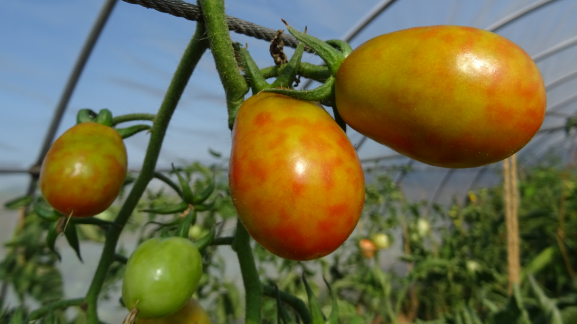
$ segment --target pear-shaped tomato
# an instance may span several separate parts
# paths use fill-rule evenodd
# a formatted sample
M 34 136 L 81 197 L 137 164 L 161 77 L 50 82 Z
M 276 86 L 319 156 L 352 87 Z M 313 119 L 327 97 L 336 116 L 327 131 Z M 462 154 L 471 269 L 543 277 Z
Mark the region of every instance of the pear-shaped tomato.
M 357 224 L 364 202 L 364 174 L 355 151 L 346 135 L 325 110 L 313 103 L 271 93 L 261 93 L 246 100 L 239 111 L 235 122 L 229 172 L 230 189 L 233 202 L 240 219 L 253 238 L 269 251 L 284 258 L 296 260 L 309 260 L 324 256 L 334 251 L 347 239 Z
M 117 197 L 124 182 L 127 171 L 127 154 L 122 138 L 114 128 L 93 122 L 85 122 L 70 128 L 55 141 L 49 150 L 43 162 L 39 179 L 41 192 L 45 199 L 53 208 L 66 215 L 71 215 L 75 217 L 85 217 L 97 215 L 107 209 Z
M 205 310 L 201 307 L 197 300 L 191 298 L 182 308 L 175 313 L 166 317 L 146 320 L 136 318 L 136 324 L 210 324 L 211 322 L 209 317 Z
M 546 103 L 546 94 L 542 78 L 536 65 L 523 49 L 501 36 L 481 29 L 457 26 L 432 26 L 407 29 L 375 37 L 356 48 L 343 62 L 336 75 L 335 92 L 337 107 L 344 121 L 354 129 L 374 140 L 416 160 L 436 166 L 455 168 L 477 167 L 504 159 L 521 149 L 534 135 L 540 127 L 544 118 Z

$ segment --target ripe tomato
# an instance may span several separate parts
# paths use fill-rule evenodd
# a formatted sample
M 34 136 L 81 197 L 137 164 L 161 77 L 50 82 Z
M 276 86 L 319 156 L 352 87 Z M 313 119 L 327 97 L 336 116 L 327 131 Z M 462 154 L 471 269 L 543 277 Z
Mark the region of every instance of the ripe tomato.
M 372 258 L 377 250 L 377 247 L 371 240 L 367 239 L 361 239 L 359 242 L 359 246 L 361 250 L 362 255 L 366 258 Z
M 155 319 L 142 320 L 137 318 L 136 320 L 136 324 L 210 324 L 211 322 L 209 317 L 205 310 L 201 307 L 197 300 L 191 298 L 182 308 L 175 313 L 166 317 Z
M 407 29 L 375 37 L 355 49 L 343 62 L 336 75 L 335 91 L 337 107 L 342 117 L 351 127 L 370 138 L 416 160 L 436 166 L 455 168 L 477 167 L 504 159 L 521 149 L 534 135 L 540 127 L 544 118 L 546 103 L 545 88 L 538 68 L 529 56 L 516 44 L 496 34 L 476 28 L 456 26 L 432 26 Z
M 346 135 L 325 110 L 313 103 L 271 93 L 261 93 L 248 99 L 241 107 L 235 122 L 229 172 L 229 180 L 232 199 L 240 219 L 253 238 L 269 251 L 284 258 L 295 260 L 308 260 L 322 257 L 336 250 L 349 236 L 358 222 L 364 201 L 364 174 L 355 151 Z
M 171 237 L 169 238 L 153 238 L 142 243 L 131 255 L 126 266 L 122 289 L 122 295 L 124 303 L 129 310 L 136 306 L 139 311 L 137 317 L 144 319 L 165 317 L 178 311 L 191 297 L 198 285 L 202 272 L 202 263 L 201 256 L 198 250 L 190 240 L 179 237 Z
M 117 197 L 126 177 L 127 169 L 127 154 L 122 138 L 114 129 L 94 122 L 86 122 L 76 125 L 68 130 L 57 139 L 47 153 L 42 165 L 39 182 L 41 191 L 47 202 L 54 208 L 63 214 L 78 217 L 88 217 L 101 213 L 109 207 Z

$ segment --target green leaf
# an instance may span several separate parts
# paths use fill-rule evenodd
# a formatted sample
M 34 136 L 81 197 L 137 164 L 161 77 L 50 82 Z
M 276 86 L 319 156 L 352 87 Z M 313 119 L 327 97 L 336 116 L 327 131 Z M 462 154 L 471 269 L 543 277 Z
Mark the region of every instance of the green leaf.
M 5 208 L 13 210 L 21 207 L 25 207 L 31 204 L 33 199 L 32 196 L 26 195 L 11 200 L 5 203 L 4 206 Z
M 9 324 L 23 324 L 24 322 L 24 314 L 22 306 L 16 309 L 16 310 L 12 315 L 10 319 Z
M 526 266 L 523 269 L 520 276 L 520 282 L 524 282 L 523 281 L 527 275 L 534 275 L 540 271 L 552 262 L 555 251 L 554 247 L 550 246 L 542 251 Z
M 562 319 L 561 314 L 554 301 L 548 298 L 539 286 L 532 275 L 529 275 L 528 278 L 532 289 L 539 303 L 540 307 L 547 316 L 548 318 L 548 323 L 553 324 L 564 324 Z
M 219 158 L 223 155 L 221 153 L 211 149 L 210 147 L 208 150 L 211 155 L 217 158 Z
M 78 236 L 77 231 L 76 224 L 69 222 L 69 223 L 66 227 L 64 234 L 69 244 L 75 251 L 79 260 L 83 262 L 80 252 L 80 248 Z
M 308 297 L 309 305 L 311 316 L 312 321 L 310 322 L 313 324 L 324 324 L 324 315 L 323 315 L 319 304 L 306 279 L 304 272 L 303 271 L 302 280 L 305 286 L 306 292 Z
M 57 230 L 58 225 L 57 222 L 55 222 L 51 224 L 46 237 L 46 243 L 48 247 L 51 251 L 55 253 L 59 260 L 61 261 L 61 256 L 58 252 L 55 247 L 55 243 L 57 238 L 59 234 Z
M 49 222 L 54 222 L 58 220 L 62 215 L 62 214 L 51 208 L 46 207 L 42 204 L 40 200 L 36 200 L 33 204 L 33 209 L 36 214 L 42 219 Z
M 332 301 L 332 307 L 331 312 L 328 319 L 326 323 L 329 324 L 337 324 L 338 322 L 339 316 L 339 312 L 337 300 L 335 292 L 333 290 L 328 282 L 324 276 L 323 275 L 323 279 L 330 293 Z
M 277 310 L 278 314 L 279 321 L 277 322 L 280 324 L 280 318 L 284 324 L 296 324 L 287 312 L 281 300 L 279 291 L 278 286 L 274 285 L 276 293 Z

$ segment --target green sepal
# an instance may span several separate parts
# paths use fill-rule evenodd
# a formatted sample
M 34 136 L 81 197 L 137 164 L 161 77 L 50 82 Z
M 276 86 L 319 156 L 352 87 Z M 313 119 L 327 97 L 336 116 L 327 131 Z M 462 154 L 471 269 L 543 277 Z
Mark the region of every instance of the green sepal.
M 297 75 L 304 50 L 304 43 L 299 43 L 293 55 L 290 60 L 285 67 L 281 72 L 278 78 L 272 83 L 271 88 L 293 88 L 292 84 L 294 81 Z
M 206 247 L 210 246 L 214 240 L 216 234 L 216 230 L 217 229 L 213 228 L 204 236 L 193 242 L 199 251 L 203 251 Z
M 303 271 L 302 279 L 303 283 L 304 283 L 307 295 L 308 296 L 309 306 L 311 317 L 311 324 L 324 324 L 324 317 L 323 315 L 319 304 L 318 301 L 314 295 L 311 288 L 308 283 L 305 276 L 304 272 Z
M 338 69 L 345 58 L 344 54 L 339 51 L 332 46 L 313 36 L 306 34 L 295 29 L 291 27 L 283 20 L 288 30 L 295 38 L 309 46 L 312 50 L 320 56 L 327 65 L 332 75 L 336 76 Z
M 331 76 L 331 74 L 327 67 L 323 65 L 317 65 L 306 62 L 301 62 L 298 71 L 298 75 L 310 79 L 323 83 Z M 279 76 L 286 66 L 286 64 L 279 66 L 271 66 L 260 70 L 263 75 L 265 79 L 271 78 Z
M 280 94 L 292 97 L 298 99 L 308 101 L 331 101 L 335 81 L 335 78 L 331 76 L 324 84 L 315 89 L 311 90 L 305 90 L 279 89 L 278 88 L 264 89 L 263 92 L 273 93 Z
M 216 201 L 216 197 L 212 202 L 204 204 L 199 204 L 194 207 L 197 211 L 206 211 L 211 210 L 214 208 Z
M 188 233 L 191 226 L 196 222 L 197 214 L 195 209 L 191 206 L 190 209 L 187 214 L 182 220 L 179 225 L 179 226 L 176 231 L 175 236 L 183 237 L 184 238 L 188 238 Z
M 73 248 L 77 255 L 78 259 L 82 262 L 83 262 L 80 252 L 80 247 L 79 242 L 76 225 L 72 222 L 69 222 L 66 227 L 64 233 L 65 236 L 70 246 Z
M 201 204 L 206 201 L 214 191 L 216 187 L 216 184 L 213 176 L 208 176 L 209 181 L 210 181 L 207 187 L 202 190 L 198 195 L 194 195 L 193 200 L 193 202 L 195 206 Z
M 56 251 L 55 244 L 56 240 L 59 234 L 57 228 L 58 228 L 58 224 L 57 222 L 53 222 L 50 226 L 46 237 L 46 242 L 47 246 L 57 257 L 61 262 L 61 256 L 57 250 Z
M 113 118 L 111 113 L 110 110 L 106 109 L 101 109 L 96 117 L 95 122 L 107 126 L 112 127 Z
M 195 205 L 194 204 L 194 196 L 191 188 L 187 180 L 182 177 L 179 172 L 175 168 L 173 164 L 172 166 L 172 170 L 177 176 L 182 190 L 183 198 L 184 199 L 186 203 Z
M 24 207 L 28 206 L 32 203 L 33 199 L 31 195 L 27 195 L 19 197 L 18 197 L 9 201 L 4 204 L 5 209 L 12 209 L 10 210 L 21 208 L 19 207 Z
M 93 110 L 89 109 L 80 109 L 77 115 L 77 124 L 83 123 L 86 122 L 94 122 L 97 115 Z
M 136 125 L 125 128 L 116 129 L 116 130 L 120 135 L 123 139 L 129 138 L 130 137 L 138 133 L 143 131 L 147 131 L 151 129 L 150 125 L 139 124 L 141 125 Z
M 62 218 L 62 214 L 55 210 L 50 208 L 43 206 L 39 200 L 36 200 L 33 204 L 33 209 L 36 214 L 42 219 L 49 222 L 56 222 L 61 216 Z
M 185 211 L 188 208 L 189 204 L 183 201 L 183 202 L 174 205 L 162 207 L 162 208 L 139 210 L 142 212 L 152 213 L 157 214 L 166 215 L 178 213 Z
M 179 197 L 183 198 L 182 190 L 178 186 L 175 182 L 173 182 L 170 178 L 159 172 L 155 171 L 153 177 L 162 181 L 172 188 L 174 190 L 175 190 Z
M 274 287 L 275 289 L 277 306 L 278 322 L 280 324 L 281 322 L 281 318 L 284 324 L 296 324 L 296 322 L 290 317 L 285 308 L 283 303 L 282 302 L 280 297 L 280 293 L 277 285 L 275 283 Z
M 332 307 L 331 312 L 327 321 L 326 324 L 336 324 L 338 323 L 339 315 L 338 305 L 336 296 L 335 292 L 334 292 L 324 276 L 323 275 L 323 279 L 328 289 L 331 296 L 332 302 Z
M 247 49 L 241 47 L 237 45 L 241 60 L 241 64 L 244 70 L 247 81 L 251 88 L 253 95 L 258 93 L 263 89 L 268 88 L 271 86 L 266 80 L 260 71 L 258 67 L 250 55 Z
M 342 54 L 343 54 L 345 58 L 353 51 L 352 47 L 346 42 L 342 40 L 336 39 L 334 40 L 327 40 L 326 43 L 340 50 Z

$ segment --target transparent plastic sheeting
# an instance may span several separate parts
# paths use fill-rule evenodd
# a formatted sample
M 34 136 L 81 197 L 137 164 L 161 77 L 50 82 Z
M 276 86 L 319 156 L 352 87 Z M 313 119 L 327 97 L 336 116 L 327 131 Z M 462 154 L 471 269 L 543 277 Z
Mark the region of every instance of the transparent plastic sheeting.
M 307 26 L 310 33 L 322 39 L 343 38 L 371 14 L 375 17 L 351 42 L 352 48 L 377 35 L 411 27 L 444 24 L 464 25 L 482 28 L 494 28 L 516 13 L 532 10 L 495 31 L 518 44 L 535 58 L 548 87 L 548 108 L 555 108 L 545 119 L 541 132 L 519 154 L 520 163 L 536 163 L 551 151 L 567 163 L 572 157 L 574 136 L 565 137 L 562 127 L 577 107 L 577 97 L 573 100 L 577 84 L 577 51 L 574 40 L 577 35 L 577 2 L 568 0 L 546 1 L 512 0 L 508 1 L 414 0 L 397 0 L 378 13 L 372 14 L 388 1 L 356 1 L 334 0 L 312 1 L 300 0 L 287 2 L 238 0 L 226 2 L 227 14 L 272 29 L 284 29 L 281 17 L 300 30 Z M 13 31 L 0 35 L 0 72 L 0 201 L 24 193 L 30 180 L 25 171 L 36 161 L 60 97 L 83 45 L 105 0 L 42 2 L 6 0 L 0 3 L 0 29 Z M 56 136 L 74 124 L 77 111 L 83 108 L 99 109 L 108 108 L 116 115 L 139 112 L 154 113 L 158 108 L 182 53 L 195 28 L 195 22 L 120 1 L 116 5 L 94 48 L 67 107 Z M 228 156 L 231 143 L 227 122 L 225 96 L 211 56 L 206 53 L 189 83 L 169 128 L 158 165 L 162 169 L 168 169 L 171 163 L 198 161 L 208 163 L 217 162 L 209 153 L 209 148 Z M 413 171 L 402 182 L 410 199 L 429 199 L 436 195 L 440 202 L 449 201 L 455 193 L 463 194 L 470 186 L 489 186 L 498 183 L 500 164 L 491 165 L 479 173 L 479 168 L 453 171 L 447 178 L 448 170 L 412 163 Z M 400 157 L 378 160 L 374 158 L 395 156 L 395 152 L 368 139 L 357 151 L 365 166 L 382 170 L 407 164 L 409 159 Z M 260 68 L 272 65 L 267 42 L 231 32 L 232 40 L 247 45 Z M 149 136 L 142 133 L 126 140 L 130 169 L 140 169 Z M 348 135 L 353 143 L 360 143 L 362 136 L 349 128 Z M 320 64 L 320 58 L 305 53 L 304 61 Z

